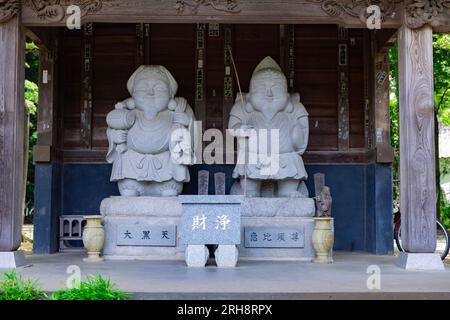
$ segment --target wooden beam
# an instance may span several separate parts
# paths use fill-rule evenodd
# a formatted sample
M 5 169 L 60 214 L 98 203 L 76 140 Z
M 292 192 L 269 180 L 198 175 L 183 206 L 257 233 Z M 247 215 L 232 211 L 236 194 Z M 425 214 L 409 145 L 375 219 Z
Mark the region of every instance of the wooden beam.
M 20 246 L 22 237 L 21 233 L 25 186 L 25 152 L 24 148 L 25 142 L 25 112 L 24 89 L 24 64 L 25 42 L 24 31 L 19 17 L 14 17 L 6 23 L 0 24 L 0 251 L 14 251 Z
M 37 145 L 44 145 L 53 146 L 53 126 L 54 100 L 55 53 L 55 48 L 45 46 L 41 46 L 39 46 L 40 54 L 39 77 L 39 97 L 38 120 L 37 128 L 38 136 Z
M 54 160 L 54 149 L 57 145 L 58 141 L 57 129 L 58 125 L 57 90 L 58 86 L 57 58 L 58 48 L 58 30 L 54 29 L 47 29 L 40 33 L 40 37 L 47 40 L 44 42 L 39 42 L 40 59 L 39 68 L 39 103 L 37 125 L 37 144 L 34 151 L 34 162 L 50 162 Z
M 436 243 L 436 203 L 434 122 L 434 106 L 432 28 L 428 25 L 418 29 L 411 29 L 405 26 L 400 29 L 399 36 L 399 85 L 400 105 L 399 109 L 400 127 L 400 192 L 402 219 L 402 244 L 407 252 L 424 253 L 431 253 L 435 251 Z
M 364 7 L 364 3 L 355 7 L 351 15 L 347 14 L 339 8 L 333 8 L 323 9 L 323 1 L 300 0 L 285 0 L 281 3 L 275 0 L 268 1 L 254 0 L 238 0 L 236 10 L 227 10 L 225 1 L 221 1 L 220 7 L 208 5 L 210 1 L 206 1 L 196 10 L 192 10 L 187 6 L 176 6 L 176 1 L 146 0 L 100 0 L 101 5 L 96 8 L 91 7 L 88 15 L 86 10 L 82 10 L 83 18 L 83 23 L 90 22 L 115 23 L 157 23 L 256 23 L 279 24 L 337 24 L 348 27 L 357 28 L 366 28 L 365 23 L 359 18 L 359 14 Z M 28 25 L 64 26 L 67 18 L 65 11 L 67 7 L 50 4 L 45 5 L 40 9 L 33 6 L 32 1 L 22 1 L 23 22 Z M 397 14 L 394 18 L 388 16 L 381 26 L 384 28 L 398 28 L 401 24 Z M 54 16 L 56 7 L 60 11 L 58 16 Z M 71 4 L 76 4 L 82 1 L 72 1 Z M 328 14 L 335 9 L 335 15 Z M 199 3 L 204 1 L 195 1 Z
M 374 150 L 374 108 L 375 110 L 373 94 L 374 90 L 374 81 L 373 79 L 374 69 L 373 63 L 375 47 L 374 49 L 373 33 L 368 30 L 364 32 L 364 96 L 365 99 L 364 104 L 364 126 L 365 144 L 365 148 L 370 150 Z
M 333 151 L 306 151 L 303 157 L 303 159 L 307 165 L 320 164 L 367 164 L 375 161 L 375 155 L 373 150 L 364 150 L 352 150 L 347 152 Z M 64 163 L 105 163 L 105 159 L 107 150 L 100 150 L 93 149 L 89 150 L 57 150 L 63 154 L 63 159 Z
M 287 69 L 289 91 L 292 93 L 295 92 L 296 85 L 295 80 L 296 71 L 295 73 L 296 66 L 296 62 L 295 41 L 295 25 L 292 25 L 292 24 L 287 26 L 288 32 L 288 36 L 287 51 L 286 56 L 287 54 L 287 66 L 286 71 Z

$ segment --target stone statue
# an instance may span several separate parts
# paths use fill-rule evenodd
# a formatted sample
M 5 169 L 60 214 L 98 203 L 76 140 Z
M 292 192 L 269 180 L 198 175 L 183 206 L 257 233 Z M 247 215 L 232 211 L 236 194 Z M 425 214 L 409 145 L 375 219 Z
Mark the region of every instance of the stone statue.
M 231 133 L 239 138 L 238 143 L 239 155 L 245 155 L 247 160 L 238 162 L 233 173 L 233 178 L 240 178 L 240 193 L 246 189 L 246 196 L 255 197 L 261 196 L 262 185 L 269 181 L 275 184 L 274 189 L 274 196 L 283 197 L 308 197 L 308 192 L 304 181 L 308 178 L 301 155 L 305 152 L 308 142 L 309 131 L 308 114 L 300 99 L 299 93 L 292 94 L 288 92 L 287 80 L 278 64 L 271 57 L 266 57 L 256 68 L 252 76 L 250 84 L 250 92 L 238 97 L 230 113 L 229 129 L 234 129 Z M 269 152 L 265 152 L 259 143 L 249 143 L 249 139 L 245 139 L 247 143 L 242 143 L 244 138 L 252 134 L 248 132 L 257 132 L 259 142 L 262 135 L 266 135 Z M 276 172 L 265 173 L 268 165 L 267 160 L 263 153 L 270 155 L 272 160 L 278 161 Z M 257 161 L 251 162 L 252 157 L 257 156 Z M 237 189 L 235 185 L 232 192 L 236 193 Z
M 316 196 L 316 200 L 318 216 L 321 217 L 331 217 L 332 200 L 330 188 L 327 186 L 323 186 L 320 191 L 318 195 Z
M 106 158 L 108 162 L 113 164 L 111 181 L 117 181 L 121 196 L 175 196 L 181 193 L 184 182 L 189 182 L 190 178 L 187 165 L 194 163 L 192 134 L 194 119 L 193 111 L 184 98 L 175 98 L 178 87 L 177 82 L 166 68 L 162 66 L 140 66 L 130 78 L 127 85 L 131 98 L 116 104 L 115 109 L 108 114 L 107 119 L 108 128 L 107 133 L 109 148 Z

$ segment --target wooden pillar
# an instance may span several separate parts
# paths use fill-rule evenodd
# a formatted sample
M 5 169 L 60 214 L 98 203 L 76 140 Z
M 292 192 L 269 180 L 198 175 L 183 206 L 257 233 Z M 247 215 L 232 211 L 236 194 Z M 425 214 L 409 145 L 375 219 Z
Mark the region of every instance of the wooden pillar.
M 92 119 L 93 107 L 92 103 L 93 97 L 93 69 L 94 43 L 93 30 L 94 26 L 93 23 L 88 23 L 83 26 L 82 47 L 82 53 L 83 57 L 82 62 L 82 86 L 81 103 L 82 107 L 81 120 L 81 134 L 80 138 L 81 144 L 84 149 L 92 149 Z
M 374 99 L 375 133 L 376 161 L 378 163 L 392 164 L 394 160 L 394 151 L 391 145 L 390 122 L 389 87 L 389 47 L 387 46 L 376 52 L 374 56 L 375 61 L 374 70 L 374 77 L 373 81 L 374 85 Z
M 399 91 L 400 105 L 399 109 L 400 127 L 400 190 L 402 221 L 402 244 L 407 252 L 416 253 L 431 253 L 435 251 L 436 241 L 436 199 L 435 166 L 434 119 L 432 29 L 429 25 L 418 29 L 413 29 L 403 26 L 399 33 Z
M 338 37 L 338 149 L 341 151 L 349 151 L 350 145 L 349 111 L 349 66 L 348 59 L 349 61 L 348 52 L 348 29 L 340 27 Z
M 24 170 L 25 112 L 24 89 L 24 55 L 25 51 L 24 44 L 24 35 L 19 16 L 16 15 L 6 22 L 0 24 L 0 251 L 15 251 L 21 245 L 21 238 L 22 216 L 25 186 L 24 181 Z

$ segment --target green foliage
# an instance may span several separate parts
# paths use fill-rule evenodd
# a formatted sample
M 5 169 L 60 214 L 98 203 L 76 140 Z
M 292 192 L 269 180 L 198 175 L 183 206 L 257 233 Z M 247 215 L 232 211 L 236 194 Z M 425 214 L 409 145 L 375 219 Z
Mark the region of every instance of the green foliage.
M 96 277 L 92 276 L 88 277 L 87 281 L 80 283 L 79 289 L 75 288 L 67 290 L 63 290 L 57 291 L 52 294 L 49 299 L 54 300 L 124 300 L 128 298 L 128 294 L 116 289 L 114 284 L 111 284 L 110 279 L 103 279 L 101 275 L 99 275 Z
M 393 194 L 394 202 L 394 206 L 399 206 L 399 156 L 400 152 L 399 139 L 399 102 L 398 98 L 399 94 L 398 81 L 398 47 L 396 42 L 391 49 L 389 53 L 390 57 L 390 109 L 391 131 L 391 145 L 393 146 L 394 150 L 393 176 L 394 184 Z
M 32 41 L 27 41 L 26 46 L 26 78 L 24 86 L 25 86 L 25 99 L 28 110 L 29 118 L 29 137 L 28 160 L 28 171 L 26 187 L 26 212 L 31 213 L 34 207 L 34 178 L 35 170 L 33 156 L 33 149 L 37 141 L 37 126 L 38 104 L 39 95 L 37 81 L 38 83 L 39 69 L 39 49 Z M 26 223 L 32 223 L 32 215 L 26 213 L 25 218 Z
M 21 276 L 17 274 L 15 270 L 12 270 L 8 272 L 2 273 L 3 279 L 0 283 L 0 300 L 42 300 L 46 299 L 53 300 L 125 300 L 129 298 L 129 295 L 115 288 L 114 284 L 111 284 L 110 279 L 103 279 L 101 275 L 96 276 L 98 277 L 89 276 L 87 281 L 81 282 L 79 288 L 77 289 L 62 290 L 56 291 L 49 297 L 41 290 L 40 286 L 36 280 L 24 280 Z
M 2 274 L 4 279 L 0 283 L 0 300 L 37 300 L 42 299 L 46 297 L 45 293 L 41 290 L 39 284 L 34 280 L 25 280 L 13 270 Z
M 26 61 L 25 65 L 26 79 L 27 79 L 35 83 L 37 83 L 39 79 L 39 49 L 31 40 L 27 40 L 25 49 L 26 51 Z
M 450 174 L 450 158 L 441 158 L 440 161 L 440 170 L 441 176 L 444 176 Z
M 450 204 L 446 199 L 444 195 L 444 192 L 441 192 L 439 202 L 440 200 L 440 219 L 441 221 L 448 230 L 450 227 Z
M 435 88 L 435 107 L 441 121 L 446 125 L 450 125 L 450 35 L 433 35 L 433 41 L 434 46 L 433 55 L 434 60 Z

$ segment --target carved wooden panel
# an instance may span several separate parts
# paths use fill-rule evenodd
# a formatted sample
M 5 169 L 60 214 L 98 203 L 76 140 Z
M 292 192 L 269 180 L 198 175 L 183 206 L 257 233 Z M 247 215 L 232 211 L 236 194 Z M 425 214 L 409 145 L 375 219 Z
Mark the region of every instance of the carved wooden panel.
M 387 0 L 369 1 L 359 0 L 355 1 L 347 0 L 286 0 L 281 3 L 275 0 L 268 1 L 252 0 L 156 0 L 60 0 L 45 1 L 24 0 L 23 11 L 23 19 L 26 24 L 31 25 L 48 24 L 63 25 L 67 16 L 65 10 L 69 4 L 80 5 L 84 22 L 94 22 L 149 23 L 204 23 L 214 17 L 214 23 L 280 23 L 284 24 L 307 23 L 332 23 L 359 28 L 365 27 L 365 23 L 363 10 L 370 4 L 374 3 L 380 5 L 385 19 L 382 27 L 398 27 L 401 23 L 398 15 L 392 14 L 401 8 L 395 5 L 399 0 Z
M 0 23 L 4 23 L 8 21 L 14 17 L 15 16 L 19 14 L 20 8 L 20 1 L 18 0 L 5 0 L 0 2 Z

